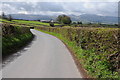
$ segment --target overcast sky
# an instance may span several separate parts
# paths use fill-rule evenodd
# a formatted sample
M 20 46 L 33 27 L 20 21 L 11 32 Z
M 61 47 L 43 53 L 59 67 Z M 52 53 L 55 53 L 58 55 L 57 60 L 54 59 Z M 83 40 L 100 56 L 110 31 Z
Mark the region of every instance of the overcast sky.
M 48 15 L 52 15 L 67 14 L 67 15 L 70 14 L 78 15 L 85 14 L 95 14 L 103 16 L 118 16 L 118 3 L 117 1 L 119 0 L 105 0 L 107 1 L 99 0 L 98 1 L 90 0 L 92 1 L 88 0 L 70 0 L 68 3 L 66 0 L 66 2 L 62 0 L 55 0 L 51 2 L 47 1 L 49 0 L 43 1 L 43 0 L 38 2 L 38 0 L 34 0 L 34 2 L 32 2 L 28 0 L 26 0 L 26 3 L 25 0 L 23 1 L 25 2 L 20 2 L 23 0 L 17 0 L 13 2 L 12 1 L 14 0 L 9 0 L 9 3 L 7 0 L 3 0 L 5 1 L 0 4 L 0 7 L 2 7 L 2 9 L 0 9 L 0 12 L 4 11 L 7 14 L 35 14 Z

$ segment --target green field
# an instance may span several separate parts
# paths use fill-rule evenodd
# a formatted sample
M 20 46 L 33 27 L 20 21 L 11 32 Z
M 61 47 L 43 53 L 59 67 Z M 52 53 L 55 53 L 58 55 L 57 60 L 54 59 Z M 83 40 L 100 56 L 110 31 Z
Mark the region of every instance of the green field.
M 62 40 L 74 53 L 74 54 L 80 62 L 89 75 L 94 78 L 118 78 L 118 62 L 117 60 L 119 56 L 118 47 L 118 40 L 120 29 L 118 28 L 111 28 L 107 25 L 104 25 L 107 27 L 103 28 L 96 28 L 98 25 L 95 24 L 91 25 L 86 24 L 82 24 L 83 27 L 76 27 L 71 25 L 67 25 L 61 28 L 62 27 L 51 27 L 50 28 L 49 23 L 45 23 L 36 21 L 15 20 L 9 21 L 5 20 L 1 20 L 1 22 L 8 23 L 12 24 L 12 25 L 16 26 L 18 30 L 17 32 L 21 31 L 18 28 L 22 28 L 21 26 L 29 28 L 28 27 L 34 26 L 36 29 L 41 31 L 55 36 Z M 28 34 L 20 36 L 8 37 L 8 36 L 4 38 L 3 37 L 4 51 L 9 48 L 8 47 L 12 45 L 13 47 L 17 44 L 16 43 L 24 45 L 23 41 L 28 40 L 32 37 L 31 32 L 28 37 Z M 23 40 L 21 42 L 21 36 Z M 54 24 L 57 25 L 61 25 L 59 24 Z M 95 27 L 91 27 L 94 25 Z M 23 31 L 22 29 L 21 33 Z M 21 27 L 18 27 L 19 26 Z M 45 27 L 46 26 L 48 27 Z M 107 28 L 108 27 L 110 28 Z M 12 43 L 14 44 L 11 44 Z M 7 48 L 6 46 L 7 45 Z
M 20 25 L 33 26 L 49 26 L 49 23 L 45 23 L 37 21 L 33 21 L 21 20 L 14 20 L 10 21 L 3 19 L 1 20 L 0 21 L 1 22 L 8 23 Z M 53 25 L 56 25 L 54 26 L 61 25 L 56 23 Z
M 15 20 L 9 21 L 5 19 L 0 19 L 0 24 L 1 22 L 8 23 L 9 23 L 15 26 L 18 26 L 16 25 L 21 26 L 21 25 L 24 26 L 30 27 L 33 26 L 47 26 L 47 27 L 51 25 L 48 23 L 41 22 L 37 21 L 33 21 L 23 20 Z M 62 27 L 100 27 L 113 28 L 118 28 L 118 25 L 112 24 L 96 24 L 98 23 L 94 24 L 96 23 L 92 24 L 86 24 L 88 23 L 84 24 L 75 24 L 65 25 Z M 54 23 L 54 26 L 62 25 L 63 24 Z

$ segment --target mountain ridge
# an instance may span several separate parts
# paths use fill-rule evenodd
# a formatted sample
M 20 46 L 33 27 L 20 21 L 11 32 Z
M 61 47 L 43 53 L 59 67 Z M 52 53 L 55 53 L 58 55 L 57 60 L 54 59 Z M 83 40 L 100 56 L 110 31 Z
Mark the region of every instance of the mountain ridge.
M 67 16 L 70 16 L 72 21 L 80 21 L 85 22 L 100 23 L 113 24 L 117 24 L 118 22 L 118 17 L 108 16 L 101 16 L 93 14 L 84 14 L 77 16 L 73 14 Z M 56 20 L 57 16 L 58 15 L 52 15 L 54 16 L 50 15 L 41 15 L 37 14 L 39 15 L 29 14 L 10 14 L 14 19 L 18 19 L 31 20 L 52 20 L 50 19 Z

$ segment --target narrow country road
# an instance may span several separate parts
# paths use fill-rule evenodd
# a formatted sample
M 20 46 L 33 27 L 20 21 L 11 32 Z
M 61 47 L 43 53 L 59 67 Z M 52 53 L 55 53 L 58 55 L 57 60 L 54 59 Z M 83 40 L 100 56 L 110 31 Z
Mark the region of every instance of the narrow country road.
M 2 71 L 3 75 L 3 78 L 82 78 L 82 77 L 78 70 L 70 53 L 66 47 L 60 40 L 53 36 L 36 30 L 31 30 L 31 31 L 36 37 L 35 41 L 31 44 L 30 48 L 26 51 L 20 56 L 15 60 L 4 67 Z

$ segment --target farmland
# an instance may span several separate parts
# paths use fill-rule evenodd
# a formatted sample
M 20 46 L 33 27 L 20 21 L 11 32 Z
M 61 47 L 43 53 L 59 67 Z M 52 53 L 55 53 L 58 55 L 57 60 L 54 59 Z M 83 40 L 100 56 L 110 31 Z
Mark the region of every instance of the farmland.
M 45 23 L 36 21 L 32 21 L 22 20 L 14 20 L 10 21 L 3 19 L 2 18 L 1 22 L 13 24 L 14 26 L 14 24 L 22 26 L 21 25 L 25 26 L 23 25 L 27 25 L 28 27 L 31 26 L 49 26 L 49 23 Z M 56 23 L 53 25 L 56 25 L 54 26 L 61 25 Z
M 38 2 L 36 0 L 32 1 L 31 0 L 27 0 L 23 2 L 17 0 L 13 2 L 2 1 L 0 5 L 3 9 L 0 9 L 0 48 L 2 48 L 0 51 L 2 55 L 3 60 L 2 65 L 3 67 L 1 71 L 0 77 L 7 78 L 17 79 L 22 78 L 39 78 L 53 78 L 57 79 L 58 78 L 67 79 L 71 78 L 72 79 L 78 79 L 103 80 L 120 80 L 120 44 L 120 26 L 119 21 L 120 15 L 118 14 L 120 9 L 120 2 L 117 0 L 110 1 L 100 0 L 95 1 L 91 0 L 76 0 L 78 1 L 72 0 L 68 1 L 62 0 L 64 1 L 56 0 L 52 1 L 47 0 L 47 2 L 42 1 Z
M 8 20 L 2 20 L 2 22 L 12 24 L 10 25 L 25 27 L 32 27 L 34 26 L 36 30 L 40 30 L 41 31 L 55 36 L 62 40 L 70 49 L 71 50 L 73 51 L 75 56 L 79 62 L 86 70 L 88 75 L 89 75 L 94 78 L 118 78 L 118 62 L 117 60 L 119 56 L 118 46 L 119 40 L 119 35 L 120 29 L 118 28 L 103 28 L 89 27 L 85 27 L 84 28 L 85 24 L 81 26 L 84 26 L 82 27 L 73 27 L 69 25 L 57 28 L 58 27 L 51 27 L 50 28 L 49 23 L 44 23 L 36 21 L 32 21 L 18 20 L 6 21 Z M 13 38 L 13 40 L 10 37 L 5 40 L 3 37 L 3 41 L 17 41 L 15 40 L 19 41 L 19 39 Z M 4 48 L 4 52 L 5 50 L 7 48 Z M 54 24 L 57 25 L 61 25 L 59 24 Z M 7 42 L 3 43 L 6 44 L 6 43 Z M 24 34 L 23 36 L 25 36 Z M 24 39 L 23 40 L 24 42 Z

